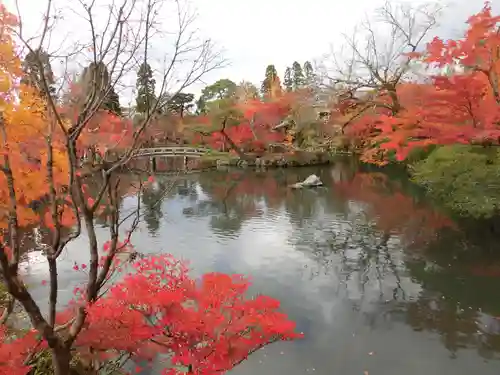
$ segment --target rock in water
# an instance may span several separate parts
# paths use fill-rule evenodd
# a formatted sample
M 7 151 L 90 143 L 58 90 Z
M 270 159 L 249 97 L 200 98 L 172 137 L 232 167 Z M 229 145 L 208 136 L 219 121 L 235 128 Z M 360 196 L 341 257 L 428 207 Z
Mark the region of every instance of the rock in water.
M 322 186 L 323 184 L 319 177 L 313 174 L 312 174 L 303 181 L 302 184 L 305 186 Z
M 290 186 L 290 187 L 295 189 L 307 187 L 314 187 L 323 186 L 323 184 L 319 177 L 313 174 L 309 176 L 302 182 L 299 182 Z

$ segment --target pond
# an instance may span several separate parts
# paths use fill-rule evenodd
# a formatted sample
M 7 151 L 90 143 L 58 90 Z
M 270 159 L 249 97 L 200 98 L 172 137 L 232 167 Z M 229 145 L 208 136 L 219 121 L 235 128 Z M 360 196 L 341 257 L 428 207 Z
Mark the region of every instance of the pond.
M 195 275 L 210 271 L 247 274 L 253 279 L 252 292 L 268 294 L 280 300 L 283 308 L 297 323 L 305 338 L 296 342 L 274 344 L 255 354 L 231 373 L 238 375 L 252 374 L 433 375 L 499 374 L 500 370 L 500 253 L 497 236 L 479 225 L 460 226 L 443 211 L 427 202 L 422 193 L 397 171 L 385 172 L 360 166 L 351 159 L 340 159 L 334 166 L 266 171 L 215 171 L 189 175 L 157 177 L 158 183 L 141 197 L 145 218 L 133 240 L 139 251 L 146 253 L 168 252 L 189 261 Z M 72 268 L 73 262 L 85 262 L 84 236 L 64 254 L 60 262 L 60 277 L 64 279 L 62 292 L 67 298 L 78 281 Z M 22 268 L 30 285 L 40 301 L 47 294 L 41 283 L 47 272 L 45 264 L 37 262 L 37 253 L 30 253 Z M 286 186 L 303 179 L 313 173 L 318 174 L 326 187 L 307 190 L 290 190 Z M 135 206 L 137 198 L 130 194 L 121 202 L 124 211 Z

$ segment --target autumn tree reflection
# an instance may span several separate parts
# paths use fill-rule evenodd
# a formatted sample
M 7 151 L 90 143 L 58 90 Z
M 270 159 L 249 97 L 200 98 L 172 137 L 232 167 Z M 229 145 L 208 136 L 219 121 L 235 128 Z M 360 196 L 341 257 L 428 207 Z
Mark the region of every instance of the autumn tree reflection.
M 354 201 L 364 203 L 363 211 L 369 221 L 374 223 L 377 228 L 388 236 L 390 234 L 397 234 L 405 246 L 412 245 L 419 245 L 433 240 L 440 229 L 454 226 L 454 222 L 444 214 L 433 208 L 429 207 L 428 203 L 404 191 L 401 181 L 392 179 L 386 174 L 378 172 L 356 174 L 351 180 L 346 180 L 335 183 L 333 193 L 342 196 L 345 201 Z
M 282 170 L 262 172 L 240 171 L 207 173 L 199 176 L 198 183 L 206 198 L 197 201 L 185 212 L 190 215 L 210 216 L 212 231 L 234 237 L 247 222 L 257 217 L 271 221 L 277 216 L 286 216 L 292 229 L 288 240 L 295 250 L 304 253 L 313 262 L 304 271 L 305 277 L 327 277 L 337 296 L 352 304 L 353 312 L 360 315 L 368 326 L 379 328 L 396 322 L 407 324 L 417 331 L 435 332 L 453 356 L 463 348 L 474 348 L 486 359 L 500 354 L 500 321 L 492 317 L 500 316 L 500 300 L 491 297 L 497 293 L 495 286 L 500 279 L 500 255 L 478 250 L 484 245 L 473 241 L 468 228 L 463 227 L 425 199 L 419 189 L 403 178 L 397 178 L 380 170 L 366 170 L 339 161 L 331 168 Z M 319 175 L 326 188 L 294 191 L 287 186 L 302 179 L 312 173 Z

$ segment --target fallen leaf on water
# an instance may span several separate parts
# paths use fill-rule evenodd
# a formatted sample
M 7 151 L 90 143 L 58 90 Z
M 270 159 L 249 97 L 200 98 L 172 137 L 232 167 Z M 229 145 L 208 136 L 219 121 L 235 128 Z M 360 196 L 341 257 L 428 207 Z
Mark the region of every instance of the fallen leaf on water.
M 369 375 L 368 371 L 364 371 L 364 375 Z

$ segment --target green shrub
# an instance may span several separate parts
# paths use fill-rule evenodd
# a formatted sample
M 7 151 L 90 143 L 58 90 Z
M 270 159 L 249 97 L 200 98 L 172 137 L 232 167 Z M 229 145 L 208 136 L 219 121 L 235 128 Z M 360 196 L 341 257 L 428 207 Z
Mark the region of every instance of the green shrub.
M 447 207 L 465 216 L 482 217 L 487 218 L 499 213 L 500 207 L 500 155 L 498 150 L 494 148 L 488 148 L 477 146 L 456 145 L 440 147 L 436 149 L 425 159 L 416 163 L 412 168 L 413 181 L 424 186 L 430 195 L 441 202 Z

